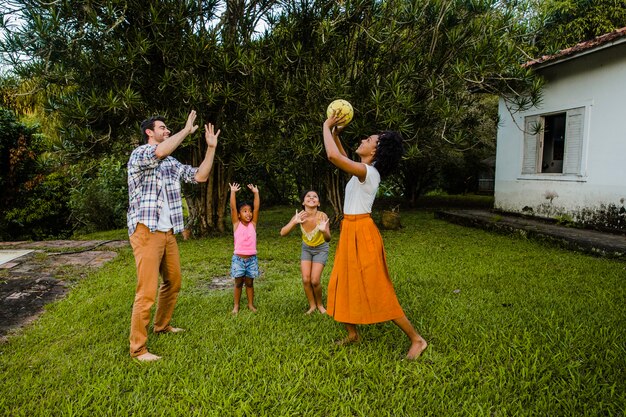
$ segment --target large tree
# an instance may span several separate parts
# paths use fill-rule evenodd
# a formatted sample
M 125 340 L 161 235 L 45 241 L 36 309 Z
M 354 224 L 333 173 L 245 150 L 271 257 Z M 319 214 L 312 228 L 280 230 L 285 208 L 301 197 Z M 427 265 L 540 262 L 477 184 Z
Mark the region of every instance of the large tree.
M 44 91 L 47 114 L 54 115 L 59 121 L 63 150 L 69 163 L 93 167 L 95 161 L 109 154 L 123 160 L 140 140 L 139 121 L 151 114 L 164 114 L 173 128 L 182 125 L 189 110 L 196 107 L 203 121 L 217 123 L 222 130 L 220 153 L 210 180 L 200 191 L 188 189 L 191 215 L 198 219 L 198 226 L 203 233 L 212 228 L 223 230 L 223 216 L 226 198 L 225 187 L 232 173 L 231 161 L 241 155 L 241 133 L 245 127 L 246 111 L 256 94 L 249 89 L 248 68 L 257 66 L 251 40 L 255 28 L 272 3 L 265 1 L 163 1 L 156 3 L 143 0 L 85 2 L 73 0 L 45 3 L 29 0 L 16 0 L 9 3 L 21 18 L 20 25 L 6 28 L 3 50 L 18 76 L 35 83 L 31 92 Z M 193 164 L 204 152 L 204 143 L 198 135 L 186 142 L 179 151 L 179 158 Z M 89 174 L 95 170 L 77 169 L 72 172 Z
M 92 161 L 111 155 L 122 161 L 139 141 L 138 122 L 150 113 L 165 113 L 171 126 L 182 126 L 189 108 L 196 108 L 204 122 L 212 121 L 222 129 L 215 167 L 206 186 L 186 189 L 192 222 L 200 233 L 223 229 L 228 181 L 257 182 L 269 200 L 280 201 L 312 186 L 327 196 L 336 212 L 340 211 L 344 178 L 325 161 L 320 133 L 327 103 L 340 96 L 354 103 L 356 116 L 343 135 L 350 150 L 362 136 L 389 127 L 400 131 L 406 139 L 407 156 L 401 173 L 395 180 L 406 197 L 412 199 L 441 177 L 442 168 L 461 161 L 459 155 L 493 146 L 484 126 L 490 123 L 495 132 L 495 117 L 486 117 L 484 95 L 503 94 L 525 97 L 513 105 L 524 106 L 537 99 L 540 83 L 518 64 L 524 60 L 524 28 L 516 24 L 515 15 L 496 1 L 407 0 L 285 1 L 164 1 L 157 4 L 143 0 L 60 1 L 47 3 L 31 0 L 13 0 L 22 16 L 23 24 L 7 33 L 2 45 L 19 76 L 33 83 L 32 90 L 45 93 L 46 112 L 59 120 L 59 134 L 68 163 L 96 167 Z M 199 134 L 182 145 L 178 157 L 195 165 L 205 151 Z M 267 21 L 267 31 L 257 34 L 260 20 Z M 71 171 L 78 173 L 100 172 L 96 168 Z
M 319 131 L 323 116 L 323 104 L 338 96 L 353 102 L 357 115 L 344 134 L 349 149 L 353 148 L 362 137 L 378 130 L 397 129 L 405 136 L 407 153 L 400 179 L 405 197 L 412 200 L 440 178 L 445 167 L 463 159 L 458 156 L 484 149 L 493 152 L 497 117 L 494 101 L 485 97 L 501 94 L 512 98 L 511 109 L 527 106 L 538 99 L 541 82 L 519 64 L 527 59 L 523 43 L 525 28 L 517 23 L 515 13 L 494 1 L 423 0 L 419 1 L 371 1 L 356 0 L 343 2 L 320 2 L 310 1 L 290 2 L 270 39 L 282 45 L 273 50 L 280 51 L 285 68 L 278 91 L 282 93 L 277 104 L 282 120 L 276 124 L 285 127 L 295 139 L 291 147 L 297 157 L 299 149 L 308 149 L 308 161 L 320 161 L 319 157 Z M 314 173 L 327 177 L 326 190 L 335 208 L 340 208 L 338 188 L 343 181 L 334 174 L 327 176 L 325 166 L 320 170 L 316 163 Z

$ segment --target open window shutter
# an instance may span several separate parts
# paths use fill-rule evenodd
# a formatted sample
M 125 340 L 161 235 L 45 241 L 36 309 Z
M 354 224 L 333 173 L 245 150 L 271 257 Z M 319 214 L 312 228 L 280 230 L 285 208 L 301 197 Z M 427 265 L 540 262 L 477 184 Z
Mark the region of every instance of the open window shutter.
M 565 134 L 565 146 L 563 168 L 563 174 L 580 174 L 581 166 L 583 142 L 584 107 L 572 109 L 567 111 L 566 127 Z
M 537 173 L 537 160 L 538 138 L 539 135 L 537 127 L 540 121 L 540 116 L 530 116 L 525 118 L 524 143 L 522 169 L 522 174 L 533 174 Z

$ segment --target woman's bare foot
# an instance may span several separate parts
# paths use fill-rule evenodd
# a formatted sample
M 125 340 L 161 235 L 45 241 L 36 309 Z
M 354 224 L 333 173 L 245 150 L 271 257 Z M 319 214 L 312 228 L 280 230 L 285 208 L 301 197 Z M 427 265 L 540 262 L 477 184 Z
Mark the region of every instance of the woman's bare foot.
M 149 362 L 156 361 L 161 359 L 161 357 L 148 352 L 145 353 L 134 358 L 137 360 L 143 362 Z
M 342 339 L 336 340 L 335 343 L 338 346 L 343 346 L 354 343 L 359 343 L 360 339 L 358 335 L 354 336 L 349 335 Z
M 233 315 L 238 314 L 239 310 L 239 306 L 235 306 L 232 311 L 232 313 Z
M 318 305 L 317 308 L 321 314 L 326 314 L 326 310 L 323 305 Z
M 255 313 L 257 312 L 257 310 L 254 306 L 254 305 L 249 304 L 248 307 L 248 309 Z
M 316 309 L 316 307 L 314 306 L 312 307 L 310 307 L 305 313 L 305 315 L 309 315 L 315 311 Z
M 429 345 L 428 344 L 425 339 L 421 338 L 417 341 L 412 343 L 410 348 L 406 356 L 406 359 L 411 360 L 417 359 L 427 347 Z

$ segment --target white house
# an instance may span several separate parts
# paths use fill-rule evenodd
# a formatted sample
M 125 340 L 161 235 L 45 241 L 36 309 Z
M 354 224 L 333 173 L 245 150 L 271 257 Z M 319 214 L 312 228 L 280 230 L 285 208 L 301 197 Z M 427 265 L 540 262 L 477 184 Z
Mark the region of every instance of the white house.
M 540 58 L 526 64 L 546 80 L 541 106 L 512 114 L 501 97 L 499 106 L 500 124 L 498 131 L 494 194 L 496 208 L 503 211 L 524 213 L 545 217 L 565 216 L 578 221 L 617 212 L 623 219 L 619 228 L 623 228 L 626 193 L 626 27 L 552 55 Z

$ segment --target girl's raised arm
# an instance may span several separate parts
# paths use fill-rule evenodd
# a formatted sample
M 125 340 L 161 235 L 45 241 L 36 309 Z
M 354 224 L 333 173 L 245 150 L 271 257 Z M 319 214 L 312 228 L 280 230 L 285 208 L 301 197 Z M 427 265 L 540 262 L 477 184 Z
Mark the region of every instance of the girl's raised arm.
M 299 212 L 296 208 L 296 211 L 294 216 L 293 216 L 289 222 L 281 229 L 280 234 L 282 236 L 286 236 L 297 226 L 295 225 L 302 224 L 304 221 L 304 217 L 306 217 L 306 213 L 304 210 Z
M 331 239 L 331 236 L 329 224 L 329 220 L 328 216 L 324 213 L 321 213 L 321 217 L 318 223 L 319 228 L 324 236 L 324 240 L 328 243 Z
M 252 191 L 254 195 L 253 208 L 253 216 L 252 221 L 255 227 L 258 221 L 258 220 L 260 204 L 260 200 L 259 191 L 257 186 L 252 184 L 248 184 L 248 188 Z
M 229 183 L 230 189 L 230 206 L 231 220 L 233 225 L 235 225 L 239 222 L 237 209 L 236 202 L 236 192 L 240 190 L 240 185 L 237 183 Z

